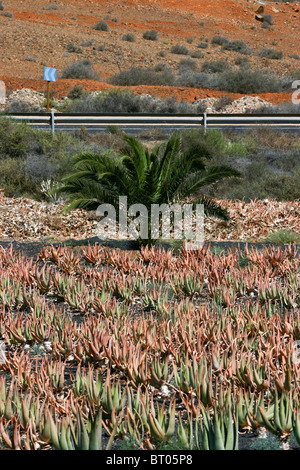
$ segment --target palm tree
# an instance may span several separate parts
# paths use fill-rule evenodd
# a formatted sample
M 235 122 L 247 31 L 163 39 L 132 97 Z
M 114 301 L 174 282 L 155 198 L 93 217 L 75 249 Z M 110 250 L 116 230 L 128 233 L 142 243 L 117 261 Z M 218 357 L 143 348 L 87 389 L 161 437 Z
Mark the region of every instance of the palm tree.
M 88 153 L 83 153 L 74 157 L 74 171 L 65 177 L 59 191 L 67 195 L 67 203 L 63 211 L 67 212 L 76 208 L 95 209 L 102 203 L 111 203 L 117 210 L 120 195 L 127 196 L 128 205 L 139 203 L 144 205 L 150 212 L 151 204 L 177 203 L 193 196 L 194 204 L 204 204 L 204 214 L 224 219 L 229 220 L 228 212 L 213 200 L 205 196 L 199 196 L 195 199 L 200 189 L 227 177 L 240 177 L 240 172 L 228 166 L 215 166 L 205 167 L 204 158 L 210 158 L 207 154 L 199 154 L 199 149 L 194 147 L 181 152 L 181 138 L 179 133 L 175 132 L 165 145 L 156 147 L 153 151 L 149 152 L 138 140 L 126 134 L 123 138 L 128 145 L 117 154 L 110 150 L 99 155 Z M 152 242 L 149 237 L 146 243 Z

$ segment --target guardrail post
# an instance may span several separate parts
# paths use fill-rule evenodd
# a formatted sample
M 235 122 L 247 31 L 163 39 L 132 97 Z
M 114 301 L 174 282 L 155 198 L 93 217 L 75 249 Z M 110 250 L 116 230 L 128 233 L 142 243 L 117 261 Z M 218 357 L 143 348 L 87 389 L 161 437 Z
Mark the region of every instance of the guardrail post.
M 203 122 L 204 124 L 204 133 L 206 133 L 207 125 L 207 114 L 205 111 L 203 116 L 204 118 Z
M 50 120 L 52 132 L 54 135 L 55 129 L 55 118 L 54 111 L 51 111 L 51 116 Z

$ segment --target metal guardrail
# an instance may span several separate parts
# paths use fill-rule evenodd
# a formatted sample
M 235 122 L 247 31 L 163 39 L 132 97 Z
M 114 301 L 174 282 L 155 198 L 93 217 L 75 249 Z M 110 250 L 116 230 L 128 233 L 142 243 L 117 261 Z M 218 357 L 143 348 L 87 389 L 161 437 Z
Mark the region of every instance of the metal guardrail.
M 22 121 L 26 121 L 30 125 L 45 128 L 51 128 L 53 132 L 68 126 L 74 128 L 83 127 L 87 125 L 95 127 L 100 126 L 118 126 L 122 125 L 131 126 L 166 126 L 189 127 L 204 126 L 204 128 L 215 127 L 246 126 L 248 127 L 261 125 L 266 126 L 300 126 L 300 115 L 288 114 L 273 115 L 255 114 L 210 114 L 188 115 L 184 114 L 180 115 L 168 115 L 164 114 L 160 115 L 132 114 L 120 114 L 116 115 L 108 114 L 86 114 L 82 115 L 78 114 L 53 113 L 19 113 L 2 115 L 1 117 L 6 117 Z

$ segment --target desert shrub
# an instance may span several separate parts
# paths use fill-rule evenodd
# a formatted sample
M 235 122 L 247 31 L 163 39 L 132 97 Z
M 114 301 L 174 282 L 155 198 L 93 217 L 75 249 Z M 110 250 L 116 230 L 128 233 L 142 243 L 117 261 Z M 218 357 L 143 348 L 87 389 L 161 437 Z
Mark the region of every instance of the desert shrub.
M 90 40 L 83 41 L 81 44 L 82 47 L 88 47 L 92 45 L 93 41 L 93 39 L 88 39 Z
M 63 69 L 61 77 L 65 79 L 83 79 L 100 80 L 100 76 L 98 74 L 95 70 L 92 63 L 88 60 L 82 60 L 67 66 Z
M 202 65 L 202 69 L 201 67 L 202 72 L 209 73 L 221 73 L 225 71 L 226 70 L 230 69 L 230 68 L 229 64 L 226 61 L 220 60 L 216 61 L 205 61 Z
M 300 60 L 300 55 L 296 54 L 295 55 L 294 53 L 289 56 L 289 57 L 296 60 Z
M 72 53 L 82 53 L 82 49 L 78 46 L 72 43 L 70 43 L 66 48 L 67 52 Z
M 44 5 L 43 10 L 57 10 L 59 9 L 58 5 L 54 4 L 50 4 L 50 5 L 45 6 Z
M 237 52 L 243 54 L 251 54 L 252 52 L 251 48 L 245 44 L 245 42 L 241 40 L 233 40 L 226 43 L 223 46 L 223 50 L 225 50 Z
M 71 89 L 70 89 L 67 95 L 68 98 L 72 100 L 78 99 L 82 97 L 84 93 L 84 90 L 82 86 L 78 84 L 77 84 Z
M 224 155 L 226 148 L 226 143 L 224 135 L 220 131 L 216 130 L 211 130 L 209 129 L 205 132 L 203 128 L 188 130 L 181 132 L 182 144 L 184 151 L 188 150 L 192 148 L 199 151 L 199 153 L 207 156 L 212 157 L 216 155 L 220 156 Z
M 37 62 L 37 59 L 34 57 L 28 56 L 23 60 L 30 62 Z
M 259 142 L 255 154 L 248 154 L 244 156 L 239 155 L 235 156 L 227 152 L 227 155 L 216 155 L 210 164 L 220 164 L 221 161 L 237 169 L 244 174 L 245 178 L 240 180 L 236 180 L 230 187 L 220 183 L 218 189 L 212 187 L 209 195 L 216 198 L 223 198 L 244 200 L 248 202 L 255 199 L 264 199 L 266 198 L 285 201 L 286 200 L 294 200 L 300 198 L 300 175 L 299 154 L 289 149 L 285 150 L 285 158 L 282 158 L 282 150 L 278 149 L 261 147 Z M 277 141 L 273 138 L 272 144 Z M 262 138 L 262 146 L 264 142 Z
M 178 102 L 171 98 L 163 100 L 154 99 L 148 96 L 136 96 L 132 91 L 113 89 L 102 93 L 96 96 L 86 94 L 80 99 L 70 104 L 68 110 L 69 112 L 78 113 L 111 113 L 115 114 L 120 113 L 150 113 L 162 114 L 166 113 L 189 114 L 197 113 L 201 112 L 201 108 L 186 102 Z
M 198 43 L 197 47 L 201 49 L 207 49 L 208 47 L 208 43 L 206 42 L 202 42 Z
M 107 23 L 104 21 L 102 20 L 98 22 L 93 28 L 94 30 L 99 31 L 109 31 L 109 27 Z
M 135 42 L 136 39 L 135 38 L 134 34 L 130 33 L 127 33 L 123 35 L 122 38 L 123 41 L 134 42 Z
M 161 72 L 165 71 L 172 72 L 171 66 L 170 68 L 166 63 L 162 62 L 160 62 L 155 65 L 154 70 L 156 72 Z
M 52 178 L 57 178 L 57 164 L 50 158 L 45 155 L 34 154 L 36 153 L 30 154 L 30 153 L 26 155 L 25 164 L 25 169 L 28 179 L 34 184 L 38 185 L 43 179 Z
M 189 70 L 185 70 L 176 80 L 176 85 L 179 86 L 184 86 L 194 88 L 211 88 L 211 89 L 215 88 L 214 84 L 215 84 L 213 79 L 211 75 L 206 73 L 200 72 L 193 72 Z
M 220 111 L 226 107 L 232 104 L 233 100 L 230 96 L 226 95 L 224 95 L 216 102 L 214 108 L 215 106 L 216 111 Z
M 161 57 L 165 57 L 166 55 L 165 51 L 162 50 L 158 52 L 158 56 Z
M 155 41 L 158 40 L 158 32 L 155 30 L 148 30 L 150 31 L 145 31 L 143 34 L 143 38 L 147 40 Z
M 186 58 L 179 61 L 177 69 L 180 74 L 186 70 L 190 70 L 193 71 L 197 70 L 197 62 L 191 58 Z
M 192 51 L 190 54 L 191 57 L 194 58 L 203 58 L 204 56 L 204 54 L 200 51 Z
M 19 113 L 28 113 L 33 112 L 37 109 L 31 104 L 27 102 L 23 101 L 13 100 L 5 107 L 5 112 L 10 114 Z
M 125 71 L 122 71 L 118 74 L 111 76 L 108 81 L 114 85 L 123 86 L 146 85 L 173 85 L 175 80 L 173 73 L 168 70 L 161 71 L 157 72 L 151 68 L 133 67 Z
M 229 43 L 231 41 L 226 37 L 221 35 L 217 35 L 213 37 L 211 41 L 212 44 L 220 45 L 222 46 Z
M 282 103 L 278 105 L 264 105 L 260 107 L 254 111 L 249 111 L 249 113 L 268 114 L 300 114 L 300 104 L 294 104 L 290 102 L 285 102 L 287 103 Z
M 26 124 L 21 123 L 17 123 L 7 118 L 2 118 L 4 119 L 0 119 L 0 159 L 5 157 L 16 158 L 20 158 L 25 155 L 29 136 L 33 134 Z
M 280 244 L 290 244 L 295 243 L 300 244 L 300 234 L 292 230 L 287 230 L 281 229 L 273 232 L 270 232 L 267 236 L 264 241 L 269 243 Z
M 13 13 L 6 11 L 5 10 L 2 14 L 1 12 L 1 16 L 7 17 L 9 18 L 13 18 L 14 14 L 13 16 Z
M 189 51 L 186 45 L 182 44 L 180 45 L 178 44 L 171 47 L 171 53 L 175 54 L 188 55 Z
M 219 86 L 224 90 L 232 92 L 241 93 L 278 92 L 283 90 L 288 85 L 285 81 L 272 74 L 260 71 L 253 71 L 249 69 L 244 70 L 241 69 L 237 70 L 233 70 L 225 71 L 220 77 L 220 81 Z
M 0 11 L 3 11 L 4 10 L 4 6 L 1 0 L 0 3 Z
M 248 58 L 247 57 L 239 56 L 235 61 L 235 65 L 237 65 L 241 67 L 246 67 L 250 66 L 250 62 Z
M 105 50 L 105 45 L 99 45 L 97 49 L 97 50 L 101 52 Z
M 259 56 L 262 57 L 270 59 L 275 59 L 279 60 L 282 59 L 283 55 L 282 51 L 276 51 L 275 49 L 271 48 L 265 48 L 260 52 Z

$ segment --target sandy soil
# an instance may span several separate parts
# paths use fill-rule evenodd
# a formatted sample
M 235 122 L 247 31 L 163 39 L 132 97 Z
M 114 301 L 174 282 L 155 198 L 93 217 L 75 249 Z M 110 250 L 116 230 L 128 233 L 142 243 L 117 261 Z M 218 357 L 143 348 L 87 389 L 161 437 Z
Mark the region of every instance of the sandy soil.
M 176 0 L 108 0 L 52 0 L 3 0 L 5 10 L 0 13 L 10 12 L 14 17 L 0 16 L 0 78 L 5 81 L 8 92 L 22 87 L 44 90 L 45 84 L 42 79 L 43 65 L 56 67 L 59 75 L 66 65 L 82 59 L 90 59 L 103 80 L 110 75 L 133 66 L 151 66 L 163 61 L 175 69 L 182 56 L 171 54 L 171 46 L 177 44 L 186 44 L 190 51 L 198 50 L 197 43 L 208 39 L 209 48 L 202 50 L 205 58 L 197 59 L 199 67 L 204 60 L 226 59 L 233 65 L 239 53 L 221 51 L 219 46 L 211 45 L 211 38 L 219 33 L 231 39 L 243 39 L 256 53 L 265 47 L 270 47 L 283 51 L 283 60 L 267 60 L 253 55 L 249 57 L 254 68 L 268 68 L 283 75 L 299 68 L 299 60 L 289 58 L 290 54 L 300 54 L 299 41 L 299 7 L 297 3 L 266 2 L 265 13 L 273 15 L 274 25 L 271 29 L 264 29 L 255 18 L 256 3 L 245 0 L 187 0 L 183 2 Z M 164 97 L 171 96 L 191 101 L 196 97 L 219 96 L 221 92 L 168 87 L 134 87 L 137 93 L 148 92 Z M 58 80 L 52 88 L 58 97 L 64 95 L 74 86 L 74 81 Z M 82 42 L 89 39 L 94 40 L 90 46 L 82 47 L 83 53 L 67 53 L 66 48 L 71 43 L 81 46 Z M 276 103 L 291 100 L 288 94 L 262 94 L 263 98 Z M 101 82 L 84 81 L 83 85 L 87 90 L 102 89 L 109 85 Z M 158 30 L 158 41 L 149 41 L 142 38 L 143 32 L 152 29 Z M 109 31 L 96 31 L 92 28 L 99 20 L 105 20 L 109 26 Z M 130 43 L 122 40 L 122 36 L 129 31 L 135 35 L 137 41 Z M 104 51 L 98 51 L 99 45 L 104 46 Z M 162 50 L 165 56 L 161 57 Z

